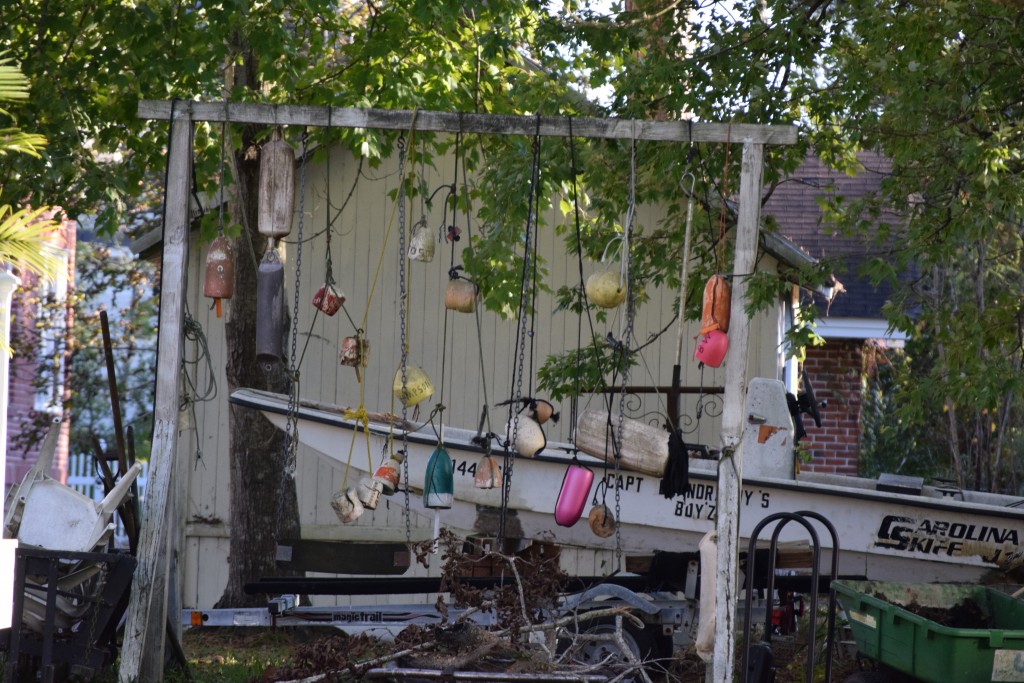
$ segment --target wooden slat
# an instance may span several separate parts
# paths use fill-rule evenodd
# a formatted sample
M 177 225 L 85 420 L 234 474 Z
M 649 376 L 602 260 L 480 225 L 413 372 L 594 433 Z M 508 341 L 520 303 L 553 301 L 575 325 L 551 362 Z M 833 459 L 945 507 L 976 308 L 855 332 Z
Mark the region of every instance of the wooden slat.
M 718 579 L 715 594 L 715 640 L 710 680 L 716 683 L 729 683 L 733 680 L 736 606 L 738 593 L 738 575 L 740 496 L 742 489 L 742 438 L 744 431 L 744 409 L 748 383 L 748 350 L 750 338 L 750 319 L 745 309 L 748 274 L 755 271 L 760 217 L 760 198 L 762 190 L 763 144 L 744 144 L 741 171 L 740 198 L 735 252 L 729 356 L 726 365 L 725 385 L 730 390 L 726 393 L 721 426 L 722 452 L 718 473 L 718 514 L 716 518 Z
M 505 135 L 533 135 L 565 137 L 569 135 L 569 117 L 559 117 L 397 110 L 341 108 L 318 106 L 212 102 L 191 102 L 195 120 L 252 124 L 379 129 L 408 131 L 414 127 L 419 131 Z M 572 124 L 573 135 L 582 138 L 628 139 L 676 142 L 752 142 L 777 145 L 792 145 L 798 140 L 795 126 L 773 125 L 702 123 L 682 121 L 654 121 L 608 118 L 573 118 Z M 172 103 L 168 101 L 142 100 L 139 104 L 138 114 L 141 119 L 169 119 Z
M 152 477 L 145 501 L 145 511 L 139 550 L 139 561 L 133 582 L 125 629 L 119 678 L 122 683 L 161 680 L 167 615 L 168 555 L 171 531 L 176 539 L 178 529 L 170 516 L 174 511 L 172 482 L 178 438 L 179 386 L 183 341 L 184 287 L 188 261 L 189 185 L 192 151 L 190 145 L 192 123 L 188 107 L 178 103 L 171 126 L 166 190 L 159 333 L 153 439 L 151 455 Z

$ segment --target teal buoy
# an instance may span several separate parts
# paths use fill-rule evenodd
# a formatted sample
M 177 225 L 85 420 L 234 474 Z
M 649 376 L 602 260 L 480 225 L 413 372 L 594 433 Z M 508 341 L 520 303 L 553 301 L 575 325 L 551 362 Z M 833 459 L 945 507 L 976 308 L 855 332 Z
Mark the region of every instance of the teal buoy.
M 452 507 L 454 485 L 452 460 L 446 450 L 439 445 L 433 452 L 428 462 L 424 484 L 423 499 L 424 506 L 431 509 L 448 509 Z

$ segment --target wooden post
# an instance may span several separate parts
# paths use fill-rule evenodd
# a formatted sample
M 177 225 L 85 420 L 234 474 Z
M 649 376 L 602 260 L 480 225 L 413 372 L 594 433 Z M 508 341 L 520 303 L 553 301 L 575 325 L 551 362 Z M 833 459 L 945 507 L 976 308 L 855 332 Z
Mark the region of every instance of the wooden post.
M 740 503 L 742 487 L 742 437 L 744 430 L 744 408 L 747 386 L 747 362 L 750 320 L 746 310 L 747 277 L 754 272 L 758 242 L 762 185 L 763 144 L 754 143 L 744 140 L 742 162 L 732 296 L 732 313 L 729 336 L 730 340 L 725 380 L 726 391 L 722 420 L 722 456 L 719 464 L 716 525 L 717 541 L 717 557 L 719 576 L 716 586 L 716 633 L 710 680 L 716 683 L 733 683 L 735 639 L 735 620 L 737 601 Z
M 170 502 L 178 433 L 179 389 L 185 286 L 188 258 L 189 200 L 192 152 L 191 145 L 192 122 L 191 103 L 174 102 L 171 109 L 162 262 L 154 431 L 150 463 L 150 474 L 142 520 L 138 564 L 133 580 L 122 649 L 119 676 L 120 683 L 153 682 L 162 680 L 167 609 L 169 543 L 176 533 L 175 521 L 168 516 L 173 508 Z

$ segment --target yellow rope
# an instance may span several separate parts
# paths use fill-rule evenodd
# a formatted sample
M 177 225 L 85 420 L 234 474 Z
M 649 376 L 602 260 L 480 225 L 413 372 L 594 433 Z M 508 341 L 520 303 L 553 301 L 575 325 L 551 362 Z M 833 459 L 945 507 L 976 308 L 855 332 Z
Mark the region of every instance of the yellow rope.
M 360 351 L 362 349 L 361 342 L 362 331 L 366 329 L 369 311 L 382 268 L 384 258 L 393 226 L 398 205 L 397 200 L 392 207 L 375 273 L 367 299 L 361 324 L 357 334 Z M 372 476 L 373 468 L 369 430 L 369 419 L 364 404 L 364 382 L 363 373 L 359 372 L 357 376 L 359 387 L 359 406 L 356 410 L 347 409 L 344 415 L 346 419 L 353 419 L 359 421 L 362 425 L 365 438 L 369 469 L 368 473 Z M 342 490 L 346 489 L 349 470 L 357 436 L 353 430 L 343 483 Z M 418 115 L 418 108 L 413 113 L 409 135 L 410 139 L 409 148 L 414 150 L 416 120 Z M 411 165 L 405 160 L 405 167 L 399 180 L 401 188 L 405 184 Z M 403 195 L 400 190 L 399 197 L 400 202 Z M 393 421 L 389 421 L 392 425 L 391 429 L 393 432 Z M 407 354 L 407 348 L 403 352 Z M 405 229 L 404 224 L 401 229 Z

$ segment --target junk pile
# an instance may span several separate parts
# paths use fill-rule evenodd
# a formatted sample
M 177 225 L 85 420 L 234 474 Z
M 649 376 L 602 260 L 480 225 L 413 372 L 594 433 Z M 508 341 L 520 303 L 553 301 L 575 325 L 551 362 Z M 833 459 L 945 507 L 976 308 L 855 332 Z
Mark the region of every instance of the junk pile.
M 127 552 L 108 551 L 116 528 L 114 513 L 120 510 L 123 518 L 136 518 L 128 509 L 133 485 L 142 468 L 138 462 L 126 468 L 116 482 L 107 469 L 105 496 L 99 503 L 54 479 L 49 474 L 60 431 L 60 420 L 55 420 L 45 438 L 37 462 L 20 483 L 11 489 L 5 502 L 4 537 L 16 539 L 13 625 L 5 640 L 8 652 L 5 680 L 19 680 L 19 674 L 33 670 L 45 680 L 59 680 L 67 676 L 89 680 L 116 659 L 115 629 L 126 608 L 136 559 Z

